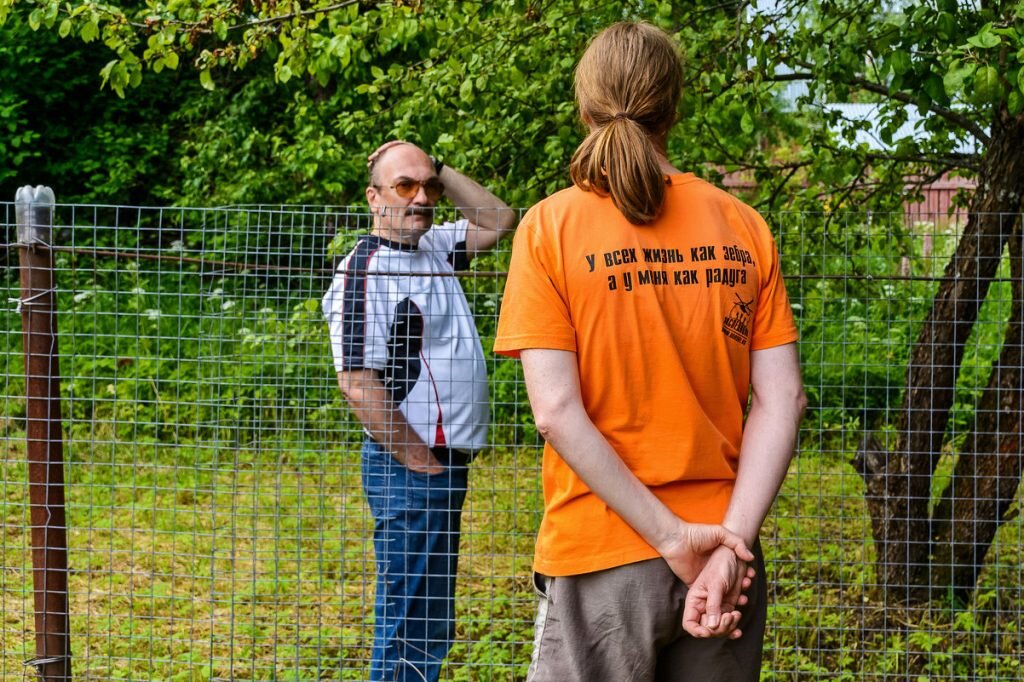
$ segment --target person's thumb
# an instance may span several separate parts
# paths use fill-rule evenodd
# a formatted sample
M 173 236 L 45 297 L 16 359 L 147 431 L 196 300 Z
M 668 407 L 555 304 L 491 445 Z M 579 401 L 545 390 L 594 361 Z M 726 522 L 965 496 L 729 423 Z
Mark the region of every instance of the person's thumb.
M 706 636 L 701 625 L 701 608 L 704 595 L 695 588 L 691 588 L 687 595 L 684 603 L 683 620 L 683 629 L 693 636 Z
M 708 592 L 705 610 L 706 617 L 704 624 L 710 629 L 715 630 L 719 625 L 721 616 L 722 600 L 722 591 L 717 589 L 713 589 Z
M 754 556 L 748 548 L 742 538 L 722 527 L 722 536 L 720 544 L 732 549 L 738 558 L 744 561 L 754 561 Z

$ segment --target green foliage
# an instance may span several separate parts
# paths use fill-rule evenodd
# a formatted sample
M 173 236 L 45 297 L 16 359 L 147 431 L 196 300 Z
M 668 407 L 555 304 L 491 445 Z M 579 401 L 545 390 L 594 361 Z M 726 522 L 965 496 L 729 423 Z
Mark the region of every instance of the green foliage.
M 903 214 L 885 214 L 868 218 L 861 214 L 839 214 L 806 221 L 804 215 L 780 214 L 771 217 L 779 225 L 784 246 L 783 272 L 801 274 L 789 280 L 790 295 L 801 331 L 800 347 L 806 388 L 812 408 L 810 418 L 824 428 L 839 429 L 853 424 L 873 429 L 898 409 L 911 345 L 921 320 L 926 315 L 936 284 L 931 278 L 937 254 L 921 255 L 922 241 L 933 237 L 934 226 L 922 225 L 909 232 L 903 227 Z M 939 240 L 940 263 L 956 243 L 948 238 Z M 901 271 L 905 261 L 908 272 Z
M 841 213 L 827 216 L 781 213 L 768 216 L 777 227 L 790 297 L 801 333 L 800 348 L 805 385 L 810 405 L 808 420 L 824 430 L 863 429 L 871 431 L 894 423 L 901 405 L 911 349 L 929 309 L 945 265 L 956 247 L 962 226 L 955 221 L 906 225 L 904 213 L 894 214 Z M 1010 309 L 1009 262 L 1004 259 L 997 281 L 980 313 L 979 320 L 965 346 L 965 358 L 958 379 L 951 431 L 961 435 L 969 430 L 977 402 L 987 384 L 988 375 L 999 354 Z
M 977 171 L 977 155 L 960 153 L 960 146 L 999 134 L 992 121 L 1024 110 L 1021 2 L 991 2 L 979 10 L 957 3 L 820 2 L 808 0 L 753 11 L 743 5 L 585 0 L 552 2 L 443 0 L 387 3 L 321 0 L 285 6 L 270 1 L 247 5 L 219 0 L 183 0 L 129 4 L 40 0 L 0 0 L 0 22 L 20 37 L 28 30 L 51 37 L 18 52 L 20 62 L 31 61 L 53 41 L 67 52 L 91 56 L 73 72 L 99 75 L 103 86 L 134 101 L 125 111 L 136 112 L 152 99 L 171 105 L 168 116 L 142 116 L 105 138 L 98 164 L 117 167 L 116 180 L 104 186 L 97 172 L 87 176 L 98 194 L 150 179 L 149 196 L 183 204 L 316 202 L 340 204 L 361 202 L 364 156 L 387 138 L 414 140 L 498 191 L 509 204 L 525 206 L 566 183 L 566 164 L 581 135 L 572 104 L 571 71 L 588 38 L 599 28 L 621 18 L 646 18 L 676 33 L 686 57 L 686 94 L 680 124 L 669 143 L 672 160 L 718 180 L 723 172 L 744 171 L 757 185 L 755 200 L 764 208 L 837 209 L 861 203 L 877 211 L 898 206 L 906 177 L 948 170 Z M 0 117 L 19 132 L 9 137 L 11 166 L 25 165 L 25 146 L 44 133 L 29 126 L 24 95 L 0 99 Z M 885 152 L 853 141 L 869 124 L 817 106 L 833 101 L 875 102 Z M 923 114 L 915 137 L 894 138 L 913 106 Z M 804 82 L 807 94 L 795 100 L 779 97 L 783 85 Z M 143 135 L 130 142 L 121 136 L 126 127 Z M 161 173 L 145 174 L 154 163 L 164 167 Z M 181 70 L 184 83 L 166 76 Z M 144 128 L 162 119 L 163 129 Z
M 569 90 L 572 66 L 587 36 L 625 12 L 618 3 L 591 2 L 568 6 L 556 3 L 542 12 L 524 3 L 432 3 L 428 5 L 337 3 L 330 12 L 315 12 L 316 5 L 288 11 L 272 3 L 258 4 L 239 16 L 240 6 L 228 3 L 177 3 L 128 8 L 96 4 L 67 5 L 45 1 L 14 4 L 11 20 L 27 14 L 27 24 L 69 46 L 74 38 L 87 44 L 82 52 L 111 51 L 114 57 L 80 71 L 100 74 L 104 86 L 125 97 L 155 79 L 155 88 L 166 88 L 168 71 L 188 66 L 200 73 L 199 84 L 183 97 L 158 96 L 171 110 L 165 119 L 178 146 L 168 149 L 169 185 L 180 176 L 179 189 L 169 199 L 175 203 L 203 204 L 296 202 L 351 203 L 362 201 L 366 154 L 391 137 L 414 140 L 486 184 L 501 189 L 508 203 L 525 204 L 564 184 L 564 166 L 579 137 Z M 145 160 L 144 155 L 116 153 L 117 160 Z M 132 100 L 142 102 L 145 96 L 139 91 Z
M 596 1 L 551 4 L 455 2 L 368 5 L 349 3 L 320 15 L 315 4 L 294 15 L 271 4 L 254 6 L 255 15 L 238 16 L 236 6 L 205 2 L 128 9 L 96 4 L 62 5 L 46 0 L 16 4 L 12 19 L 27 13 L 40 35 L 57 35 L 60 46 L 72 46 L 74 37 L 86 43 L 83 53 L 97 55 L 96 62 L 77 71 L 98 73 L 106 86 L 123 95 L 148 87 L 166 91 L 168 69 L 196 68 L 203 89 L 193 88 L 180 97 L 156 96 L 171 105 L 161 137 L 176 141 L 161 158 L 170 172 L 163 185 L 178 188 L 168 195 L 155 188 L 153 194 L 179 204 L 278 203 L 284 202 L 355 203 L 362 200 L 365 155 L 386 139 L 397 137 L 415 141 L 499 192 L 509 204 L 523 206 L 565 185 L 568 159 L 582 137 L 571 95 L 571 71 L 588 38 L 601 27 L 621 18 L 647 18 L 678 32 L 689 62 L 687 96 L 679 133 L 669 144 L 682 166 L 718 170 L 752 165 L 776 201 L 781 197 L 762 150 L 782 148 L 800 128 L 793 116 L 773 104 L 774 90 L 746 67 L 744 49 L 708 51 L 704 46 L 719 40 L 742 46 L 733 17 L 718 10 L 682 11 L 667 3 L 616 3 Z M 129 166 L 154 159 L 129 148 L 95 159 Z M 99 56 L 104 49 L 114 52 L 115 60 Z M 146 102 L 140 90 L 131 101 Z
M 154 75 L 137 89 L 138 98 L 128 103 L 99 88 L 98 70 L 106 56 L 102 45 L 79 46 L 47 31 L 32 31 L 20 14 L 15 13 L 0 28 L 0 119 L 0 199 L 13 200 L 17 186 L 45 184 L 54 187 L 59 201 L 110 203 L 162 203 L 177 195 L 174 163 L 177 133 L 168 120 L 166 103 L 185 99 L 198 88 L 166 74 Z
M 801 455 L 794 463 L 762 533 L 771 583 L 769 634 L 761 679 L 799 682 L 808 679 L 847 680 L 873 679 L 889 676 L 904 680 L 969 679 L 1013 679 L 1020 675 L 1021 665 L 1017 651 L 1016 618 L 999 613 L 1021 595 L 1019 579 L 1020 519 L 1014 520 L 1001 529 L 973 600 L 966 608 L 916 607 L 879 599 L 873 567 L 874 555 L 863 497 L 863 482 L 848 464 L 857 445 L 854 433 L 818 430 L 811 423 L 802 431 Z M 1012 642 L 1003 641 L 1009 632 Z
M 326 237 L 313 226 L 305 231 L 312 245 L 291 255 L 287 245 L 304 246 L 293 216 L 288 220 L 295 233 L 287 234 L 272 221 L 256 234 L 246 232 L 253 224 L 276 220 L 269 214 L 255 212 L 172 212 L 96 209 L 87 217 L 97 224 L 71 227 L 79 253 L 58 254 L 56 264 L 61 352 L 65 360 L 63 384 L 71 432 L 102 440 L 189 443 L 211 440 L 250 444 L 300 429 L 321 430 L 335 425 L 342 407 L 330 362 L 319 299 L 326 285 L 313 271 L 325 261 Z M 89 247 L 122 252 L 122 258 L 96 258 L 88 252 Z M 18 335 L 11 333 L 5 361 L 17 356 Z M 300 291 L 292 273 L 304 272 Z M 22 405 L 11 416 L 23 419 Z M 312 260 L 300 254 L 317 254 Z

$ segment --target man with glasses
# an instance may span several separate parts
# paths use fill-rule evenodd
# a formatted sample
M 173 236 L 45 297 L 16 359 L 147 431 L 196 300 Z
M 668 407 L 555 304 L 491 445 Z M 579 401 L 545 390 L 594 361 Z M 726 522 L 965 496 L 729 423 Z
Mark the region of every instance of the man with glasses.
M 477 183 L 406 142 L 392 140 L 369 156 L 370 185 L 365 189 L 374 224 L 340 264 L 323 301 L 340 389 L 366 434 L 362 449 L 362 482 L 374 520 L 374 544 L 377 576 L 370 680 L 436 680 L 455 635 L 454 596 L 461 513 L 466 493 L 469 459 L 485 445 L 489 414 L 486 366 L 470 308 L 455 272 L 466 269 L 472 257 L 493 248 L 501 237 L 515 228 L 515 214 L 500 199 Z M 460 209 L 462 220 L 434 224 L 434 208 L 443 195 Z

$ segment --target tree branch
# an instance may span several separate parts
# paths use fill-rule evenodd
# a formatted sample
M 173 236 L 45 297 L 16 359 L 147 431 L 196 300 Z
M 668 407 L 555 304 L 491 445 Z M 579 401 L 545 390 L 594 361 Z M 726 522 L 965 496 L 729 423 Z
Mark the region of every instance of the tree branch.
M 775 186 L 767 200 L 768 210 L 772 210 L 776 202 L 783 190 L 798 171 L 802 165 L 796 165 L 794 164 L 784 178 Z
M 774 82 L 804 81 L 813 79 L 813 74 L 807 73 L 792 73 L 788 74 L 778 74 L 767 77 L 763 77 L 763 81 Z
M 980 171 L 977 155 L 961 155 L 957 154 L 933 157 L 913 155 L 898 155 L 879 153 L 870 153 L 865 158 L 869 161 L 888 161 L 898 163 L 918 163 L 931 166 L 937 165 L 952 169 L 964 169 L 976 172 Z
M 990 144 L 991 137 L 976 123 L 959 113 L 931 102 L 928 106 L 928 110 L 959 126 L 971 134 L 983 144 Z M 853 76 L 848 79 L 848 83 L 852 86 L 909 104 L 918 104 L 917 99 L 906 93 L 898 91 L 893 92 L 886 86 L 859 76 Z M 797 66 L 813 71 L 814 65 L 801 62 Z
M 979 125 L 966 117 L 952 110 L 929 102 L 928 110 L 958 125 L 971 134 L 983 144 L 989 144 L 991 138 Z M 868 91 L 887 96 L 899 101 L 910 104 L 916 104 L 917 100 L 909 94 L 902 92 L 892 92 L 885 86 L 877 84 L 860 77 L 854 77 L 852 83 L 857 86 Z
M 228 27 L 227 31 L 236 31 L 263 25 L 281 23 L 292 19 L 326 13 L 357 4 L 360 0 L 344 0 L 335 4 L 266 18 L 235 25 Z M 158 25 L 176 25 L 203 34 L 212 34 L 213 30 L 209 28 L 199 28 L 209 20 L 209 16 L 205 20 L 196 22 L 166 21 L 157 20 L 152 22 L 141 23 L 129 21 L 129 25 L 135 28 L 151 31 Z

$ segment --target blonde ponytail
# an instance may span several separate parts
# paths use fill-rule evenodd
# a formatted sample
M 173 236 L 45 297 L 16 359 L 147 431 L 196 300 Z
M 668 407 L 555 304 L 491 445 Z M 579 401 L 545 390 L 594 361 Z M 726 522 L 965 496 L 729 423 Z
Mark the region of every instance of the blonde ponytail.
M 681 62 L 676 46 L 664 32 L 649 24 L 621 22 L 606 29 L 595 37 L 582 57 L 575 74 L 576 95 L 582 117 L 592 130 L 574 154 L 570 168 L 572 181 L 582 189 L 610 196 L 614 204 L 628 221 L 639 226 L 653 222 L 659 213 L 665 192 L 665 182 L 653 140 L 662 143 L 674 121 L 682 80 Z
M 647 134 L 639 124 L 624 117 L 620 117 L 592 131 L 574 154 L 570 167 L 570 174 L 574 183 L 583 189 L 610 196 L 615 206 L 629 222 L 638 225 L 649 224 L 656 219 L 664 197 L 665 183 L 654 148 Z

